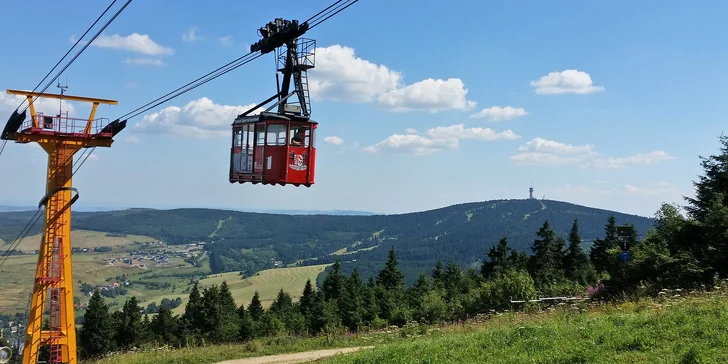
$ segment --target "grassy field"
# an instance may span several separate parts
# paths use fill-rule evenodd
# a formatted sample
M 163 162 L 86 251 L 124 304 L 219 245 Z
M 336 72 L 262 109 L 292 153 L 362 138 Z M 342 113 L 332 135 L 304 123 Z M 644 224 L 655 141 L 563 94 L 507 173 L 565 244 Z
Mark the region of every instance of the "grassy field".
M 238 272 L 234 272 L 211 275 L 204 279 L 200 280 L 200 287 L 210 286 L 214 284 L 219 285 L 224 281 L 227 283 L 238 306 L 244 303 L 247 307 L 257 289 L 259 293 L 262 305 L 266 308 L 269 307 L 280 289 L 290 293 L 295 301 L 300 297 L 305 286 L 306 281 L 309 279 L 315 284 L 316 278 L 329 264 L 319 265 L 302 267 L 282 268 L 271 269 L 262 271 L 251 277 L 243 279 Z M 183 304 L 172 312 L 179 314 L 184 313 L 184 304 L 187 300 L 187 297 L 183 297 Z
M 191 349 L 145 352 L 115 356 L 105 359 L 101 363 L 125 364 L 130 363 L 155 364 L 188 362 L 203 363 L 215 363 L 223 360 L 326 348 L 374 345 L 376 348 L 320 361 L 333 364 L 346 363 L 476 363 L 480 362 L 497 363 L 721 363 L 728 362 L 728 294 L 718 293 L 700 294 L 693 297 L 612 305 L 593 306 L 586 313 L 568 306 L 535 314 L 505 314 L 480 322 L 434 328 L 419 327 L 352 336 L 342 336 L 329 341 L 322 338 L 308 338 L 304 339 L 278 338 L 250 342 L 246 344 L 213 346 Z
M 71 233 L 72 247 L 92 249 L 98 247 L 103 247 L 107 246 L 112 247 L 122 248 L 130 246 L 135 242 L 147 242 L 156 241 L 156 239 L 147 236 L 131 235 L 124 237 L 109 237 L 105 235 L 108 233 L 83 230 L 73 230 Z M 41 234 L 36 234 L 25 238 L 21 240 L 16 249 L 25 252 L 29 252 L 40 248 Z M 6 249 L 1 246 L 0 248 Z

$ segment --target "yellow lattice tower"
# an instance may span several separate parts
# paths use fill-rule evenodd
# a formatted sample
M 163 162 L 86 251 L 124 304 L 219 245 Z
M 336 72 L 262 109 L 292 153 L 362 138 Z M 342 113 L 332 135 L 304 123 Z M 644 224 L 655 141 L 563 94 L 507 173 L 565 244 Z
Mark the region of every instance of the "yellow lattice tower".
M 71 206 L 78 198 L 78 192 L 72 187 L 73 159 L 75 153 L 84 148 L 95 147 L 110 147 L 113 142 L 113 137 L 125 127 L 127 121 L 109 123 L 107 119 L 95 119 L 96 108 L 101 104 L 117 105 L 117 101 L 104 99 L 16 90 L 7 90 L 8 94 L 25 96 L 29 101 L 30 119 L 26 121 L 25 110 L 21 115 L 16 111 L 10 118 L 0 137 L 20 143 L 37 142 L 48 154 L 46 194 L 39 206 L 45 206 L 45 220 L 38 258 L 27 328 L 23 358 L 23 364 L 37 363 L 39 347 L 44 344 L 49 346 L 50 354 L 49 363 L 77 363 L 77 359 L 71 250 Z M 59 113 L 55 115 L 36 113 L 33 103 L 33 97 L 40 97 L 93 103 L 90 115 L 87 119 L 71 118 L 59 108 Z M 48 310 L 49 326 L 47 330 L 42 328 L 45 312 Z

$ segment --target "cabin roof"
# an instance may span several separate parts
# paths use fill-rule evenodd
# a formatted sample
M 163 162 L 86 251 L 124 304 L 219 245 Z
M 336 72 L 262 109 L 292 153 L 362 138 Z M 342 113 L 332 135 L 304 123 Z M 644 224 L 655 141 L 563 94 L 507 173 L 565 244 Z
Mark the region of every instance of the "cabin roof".
M 284 121 L 307 122 L 313 124 L 317 124 L 319 123 L 313 120 L 308 117 L 289 114 L 283 114 L 267 112 L 262 112 L 262 113 L 255 115 L 239 116 L 234 120 L 233 125 L 237 125 L 241 124 L 250 123 L 260 122 L 270 120 Z

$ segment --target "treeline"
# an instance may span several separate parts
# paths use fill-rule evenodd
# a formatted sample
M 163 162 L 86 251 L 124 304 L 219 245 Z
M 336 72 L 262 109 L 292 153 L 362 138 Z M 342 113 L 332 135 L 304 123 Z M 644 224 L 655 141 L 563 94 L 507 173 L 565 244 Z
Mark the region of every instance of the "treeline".
M 535 254 L 530 257 L 509 247 L 505 236 L 489 251 L 484 262 L 479 268 L 463 268 L 453 260 L 444 265 L 439 260 L 430 274 L 421 273 L 413 286 L 405 286 L 403 273 L 398 267 L 397 255 L 393 247 L 389 250 L 387 262 L 376 275 L 363 279 L 356 267 L 350 275 L 341 274 L 341 262 L 335 261 L 331 273 L 325 277 L 319 289 L 309 280 L 296 303 L 290 294 L 282 290 L 267 310 L 263 308 L 257 291 L 249 303 L 237 306 L 226 282 L 200 289 L 196 282 L 192 287 L 183 315 L 171 315 L 171 308 L 162 306 L 151 320 L 139 313 L 140 309 L 135 299 L 128 300 L 121 311 L 111 314 L 97 291 L 91 299 L 79 337 L 84 357 L 93 357 L 115 350 L 124 350 L 150 343 L 179 347 L 213 343 L 238 342 L 261 337 L 283 335 L 339 335 L 345 332 L 385 328 L 390 325 L 402 326 L 411 322 L 427 324 L 464 319 L 487 310 L 507 307 L 512 299 L 533 299 L 539 294 L 571 294 L 584 291 L 587 286 L 596 282 L 598 276 L 587 253 L 581 249 L 578 222 L 574 220 L 568 240 L 558 237 L 546 220 L 531 247 Z M 601 257 L 601 242 L 591 251 L 594 257 Z M 615 219 L 610 217 L 606 230 L 613 230 Z

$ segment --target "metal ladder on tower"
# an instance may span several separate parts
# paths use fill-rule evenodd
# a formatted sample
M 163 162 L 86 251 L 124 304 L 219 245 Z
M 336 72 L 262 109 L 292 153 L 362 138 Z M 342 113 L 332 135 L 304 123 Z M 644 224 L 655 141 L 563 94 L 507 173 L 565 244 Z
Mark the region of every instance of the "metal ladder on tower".
M 51 256 L 47 267 L 45 267 L 45 276 L 41 279 L 50 285 L 49 314 L 49 322 L 47 343 L 49 351 L 49 359 L 48 363 L 62 363 L 62 346 L 60 342 L 61 334 L 61 293 L 56 284 L 62 280 L 61 276 L 63 269 L 63 250 L 62 232 L 60 235 L 65 224 L 64 217 L 60 210 L 65 207 L 60 205 L 58 196 L 55 194 L 48 199 L 47 206 L 47 212 L 50 216 L 54 217 L 52 226 L 48 231 L 47 241 L 51 244 L 50 251 Z M 66 180 L 71 176 L 66 176 L 65 168 L 57 168 L 58 172 L 54 177 L 56 185 L 64 185 Z M 53 163 L 57 166 L 65 165 L 68 161 L 62 160 L 62 153 L 56 153 Z M 64 193 L 60 191 L 58 193 Z
M 311 106 L 309 88 L 307 76 L 307 70 L 302 70 L 299 72 L 295 72 L 294 74 L 297 79 L 296 84 L 300 85 L 301 89 L 299 95 L 300 99 L 302 94 L 304 99 L 300 100 L 305 103 L 305 110 L 301 110 L 307 115 L 311 115 Z

